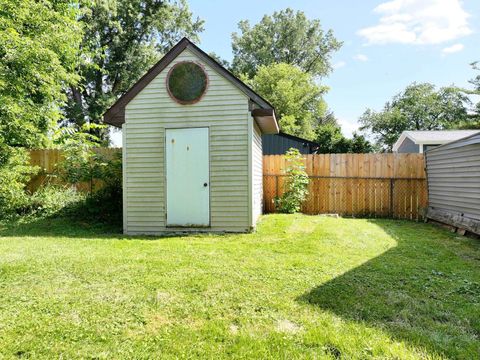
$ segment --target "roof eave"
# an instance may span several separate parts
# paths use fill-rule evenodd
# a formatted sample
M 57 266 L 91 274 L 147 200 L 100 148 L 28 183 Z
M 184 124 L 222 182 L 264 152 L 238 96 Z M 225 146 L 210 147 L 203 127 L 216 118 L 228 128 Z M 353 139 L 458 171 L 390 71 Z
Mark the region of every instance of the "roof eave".
M 256 109 L 252 110 L 251 114 L 253 118 L 254 118 L 262 133 L 263 134 L 279 134 L 279 127 L 276 118 L 274 109 L 270 108 L 271 109 Z

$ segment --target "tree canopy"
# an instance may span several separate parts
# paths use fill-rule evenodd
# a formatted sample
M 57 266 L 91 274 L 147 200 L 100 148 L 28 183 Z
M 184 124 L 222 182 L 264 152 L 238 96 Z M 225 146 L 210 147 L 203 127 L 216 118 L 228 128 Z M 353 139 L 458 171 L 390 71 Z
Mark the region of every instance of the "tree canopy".
M 67 122 L 81 125 L 86 122 L 101 122 L 101 117 L 105 110 L 122 94 L 169 49 L 184 36 L 196 39 L 203 26 L 203 21 L 193 18 L 185 0 L 174 1 L 154 0 L 133 0 L 127 1 L 114 0 L 110 1 L 86 1 L 82 3 L 79 21 L 83 26 L 84 31 L 81 47 L 83 60 L 76 69 L 81 82 L 67 88 L 68 104 L 65 108 Z
M 318 153 L 369 153 L 375 150 L 374 146 L 362 135 L 354 132 L 352 139 L 347 138 L 342 134 L 340 125 L 334 123 L 328 123 L 317 128 L 315 140 L 319 145 Z
M 61 117 L 60 107 L 64 104 L 63 86 L 75 84 L 79 79 L 74 71 L 77 61 L 81 30 L 76 20 L 77 12 L 76 8 L 71 6 L 71 2 L 58 0 L 52 1 L 45 0 L 40 2 L 35 0 L 0 0 L 1 17 L 0 26 L 0 142 L 10 146 L 21 147 L 35 147 L 46 146 L 48 142 L 47 135 Z
M 279 124 L 283 132 L 313 140 L 315 136 L 315 129 L 322 120 L 326 113 L 327 108 L 323 96 L 328 88 L 316 84 L 312 76 L 296 66 L 284 63 L 265 65 L 259 66 L 256 73 L 250 80 L 244 76 L 243 80 L 262 96 L 268 100 L 275 107 L 276 113 L 279 119 Z
M 402 132 L 408 130 L 434 130 L 458 128 L 460 124 L 469 123 L 468 108 L 470 101 L 467 95 L 459 89 L 454 87 L 443 87 L 437 90 L 434 85 L 427 83 L 413 83 L 400 93 L 394 96 L 392 101 L 386 103 L 383 109 L 377 112 L 368 108 L 360 118 L 361 130 L 370 131 L 378 144 L 386 150 L 390 150 Z
M 237 24 L 241 33 L 232 33 L 232 47 L 234 55 L 232 65 L 233 71 L 237 74 L 245 74 L 249 77 L 253 77 L 261 66 L 267 66 L 279 63 L 284 63 L 297 66 L 302 70 L 314 76 L 326 76 L 332 69 L 330 62 L 332 54 L 341 48 L 342 43 L 335 38 L 332 30 L 324 31 L 318 19 L 309 20 L 301 10 L 296 12 L 288 8 L 270 15 L 265 15 L 260 22 L 252 27 L 246 19 Z

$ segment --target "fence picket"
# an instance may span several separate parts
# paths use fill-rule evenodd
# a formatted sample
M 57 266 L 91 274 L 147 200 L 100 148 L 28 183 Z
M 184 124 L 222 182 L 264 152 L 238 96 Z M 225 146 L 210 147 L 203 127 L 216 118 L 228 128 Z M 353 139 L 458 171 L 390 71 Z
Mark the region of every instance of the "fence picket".
M 423 154 L 319 154 L 319 155 L 305 155 L 306 170 L 311 179 L 308 198 L 303 205 L 302 210 L 308 214 L 337 213 L 342 215 L 353 216 L 390 217 L 409 219 L 418 219 L 422 217 L 423 210 L 428 205 L 424 158 Z M 277 178 L 280 184 L 284 183 L 285 158 L 281 155 L 264 156 L 264 198 L 266 212 L 273 212 L 271 193 L 270 187 L 277 182 L 267 178 Z M 279 190 L 279 196 L 283 191 L 283 184 Z

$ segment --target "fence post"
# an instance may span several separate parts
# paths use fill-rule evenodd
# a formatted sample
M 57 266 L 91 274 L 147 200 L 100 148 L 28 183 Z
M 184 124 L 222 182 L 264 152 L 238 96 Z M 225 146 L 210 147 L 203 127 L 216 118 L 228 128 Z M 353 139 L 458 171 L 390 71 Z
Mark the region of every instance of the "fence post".
M 276 196 L 278 199 L 279 195 L 279 175 L 275 175 L 276 187 Z
M 393 218 L 394 216 L 394 212 L 393 208 L 394 202 L 394 179 L 392 178 L 390 178 L 390 205 L 389 203 L 390 211 L 390 217 Z

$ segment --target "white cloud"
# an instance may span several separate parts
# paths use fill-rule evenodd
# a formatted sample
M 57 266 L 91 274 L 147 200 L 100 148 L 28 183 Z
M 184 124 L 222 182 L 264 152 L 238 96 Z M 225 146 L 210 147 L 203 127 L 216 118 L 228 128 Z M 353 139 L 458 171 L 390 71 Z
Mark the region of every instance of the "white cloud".
M 353 57 L 354 59 L 359 61 L 364 62 L 368 61 L 368 57 L 366 55 L 362 54 L 358 54 Z
M 458 43 L 451 46 L 443 48 L 442 50 L 442 54 L 445 55 L 462 51 L 464 49 L 464 45 L 460 43 Z
M 344 61 L 340 61 L 336 63 L 335 63 L 332 65 L 333 69 L 338 69 L 346 66 L 347 63 Z
M 350 138 L 353 136 L 353 132 L 358 132 L 359 126 L 357 120 L 350 119 L 344 118 L 338 118 L 338 121 L 341 126 L 341 128 L 343 135 Z
M 361 29 L 356 33 L 365 38 L 369 44 L 385 44 L 390 43 L 413 44 L 438 44 L 453 40 L 470 34 L 472 31 L 468 23 L 469 14 L 462 8 L 462 4 L 460 0 L 392 0 L 380 4 L 373 11 L 380 15 L 379 24 Z

